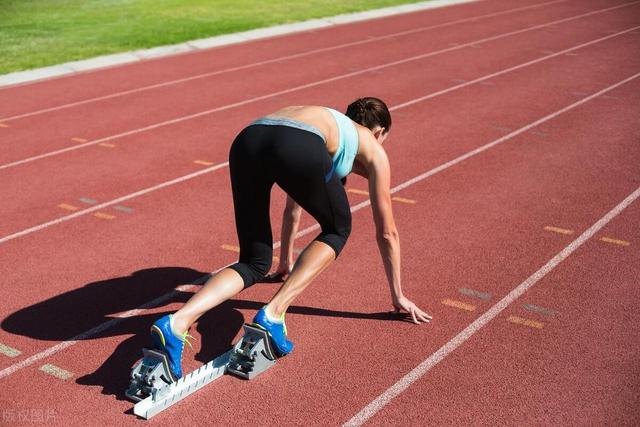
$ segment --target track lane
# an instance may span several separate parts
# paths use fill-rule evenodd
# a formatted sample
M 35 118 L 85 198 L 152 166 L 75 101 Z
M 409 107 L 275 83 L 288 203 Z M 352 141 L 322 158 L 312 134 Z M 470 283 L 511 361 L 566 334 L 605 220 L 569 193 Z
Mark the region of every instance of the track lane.
M 82 248 L 88 246 L 92 246 L 94 247 L 93 251 L 97 251 L 102 252 L 102 254 L 112 258 L 112 260 L 104 259 L 105 265 L 112 265 L 121 263 L 122 256 L 116 250 L 114 253 L 113 249 L 120 247 L 127 247 L 130 251 L 134 258 L 136 258 L 136 256 L 132 254 L 140 253 L 144 254 L 146 242 L 144 238 L 140 237 L 136 244 L 141 248 L 139 250 L 131 246 L 132 242 L 126 243 L 126 239 L 129 238 L 128 234 L 119 237 L 123 239 L 122 243 L 114 242 L 112 238 L 111 239 L 106 237 L 112 233 L 111 227 L 101 227 L 101 231 L 105 237 L 100 237 L 98 236 L 96 240 L 91 242 L 85 241 L 69 241 L 71 245 L 64 251 L 68 253 L 68 257 L 75 257 L 77 254 L 82 252 Z M 27 284 L 18 290 L 13 290 L 13 298 L 6 298 L 15 300 L 16 296 L 21 295 L 30 295 L 29 286 L 30 283 L 41 288 L 43 278 L 49 280 L 47 281 L 55 280 L 55 277 L 40 276 L 33 280 L 29 280 L 26 276 L 26 274 L 31 274 L 31 272 L 17 271 L 8 271 L 6 277 L 7 282 L 12 282 L 12 275 L 16 276 L 17 272 L 16 283 L 18 280 Z M 92 230 L 95 226 L 96 219 L 88 217 L 89 221 L 84 222 L 78 226 L 73 233 L 79 236 L 95 234 Z M 40 244 L 38 249 L 44 251 L 43 256 L 41 256 L 33 251 L 33 244 L 27 244 L 24 248 L 30 248 L 32 259 L 40 259 L 46 257 L 46 244 Z M 150 212 L 159 212 L 165 209 L 166 204 L 162 198 L 155 198 L 155 202 L 157 205 L 157 209 L 147 205 Z M 149 230 L 150 224 L 145 225 L 145 220 L 148 218 L 141 217 L 130 219 L 132 220 L 136 220 L 139 225 L 132 228 L 141 231 L 144 230 Z M 230 206 L 230 201 L 225 202 L 217 199 L 213 199 L 210 201 L 214 203 L 212 210 L 220 210 L 215 206 Z M 217 221 L 222 221 L 219 227 L 223 227 L 224 222 L 232 222 L 232 213 L 228 212 L 228 216 L 224 217 L 217 215 L 216 217 Z M 64 275 L 66 274 L 66 268 L 61 270 L 58 268 L 50 267 L 40 271 L 45 271 L 49 274 L 57 272 Z M 20 256 L 22 252 L 19 249 L 14 251 L 8 251 L 8 262 L 13 265 L 15 262 L 11 262 L 11 258 L 15 256 Z M 61 283 L 49 282 L 54 287 L 48 286 L 48 292 L 58 292 Z M 60 265 L 67 265 L 72 258 L 59 258 L 51 260 L 55 263 L 62 262 Z M 180 221 L 184 225 L 183 229 L 188 230 L 194 225 L 192 219 L 185 221 Z M 43 232 L 39 239 L 49 240 L 51 235 L 50 232 Z M 190 191 L 196 191 L 192 194 L 199 194 L 206 193 L 206 188 L 197 190 L 192 188 Z M 228 235 L 230 236 L 229 239 L 233 239 L 233 234 L 232 230 L 223 228 Z M 68 235 L 69 231 L 65 231 L 63 228 L 53 234 L 64 233 L 61 235 Z M 93 258 L 90 258 L 85 261 L 89 262 L 88 266 L 94 264 Z M 209 219 L 207 216 L 200 218 L 206 224 Z M 104 247 L 103 241 L 108 241 L 110 246 Z M 498 100 L 498 105 L 504 100 L 504 96 Z M 66 282 L 61 285 L 64 288 L 70 285 Z M 19 258 L 17 258 L 15 264 L 19 266 Z M 170 219 L 174 221 L 179 221 L 178 219 L 174 217 Z M 155 232 L 156 230 L 152 226 L 150 231 Z M 391 157 L 395 158 L 394 154 L 390 153 Z M 78 270 L 84 270 L 79 265 Z M 150 223 L 155 224 L 157 220 L 155 220 Z M 179 204 L 179 206 L 183 206 L 184 202 Z M 33 272 L 39 274 L 40 274 L 38 270 Z M 12 306 L 8 306 L 7 309 L 10 310 Z M 172 201 L 176 196 L 171 196 Z M 177 238 L 174 234 L 171 238 Z M 512 95 L 517 97 L 517 93 Z M 395 148 L 390 147 L 392 151 Z M 406 150 L 403 150 L 406 156 Z M 73 288 L 77 287 L 77 285 L 71 287 Z M 405 172 L 410 173 L 407 169 Z M 219 229 L 217 225 L 215 229 Z M 171 263 L 168 265 L 176 265 Z M 223 192 L 222 195 L 227 194 Z M 129 261 L 128 257 L 125 258 Z
M 332 28 L 303 32 L 272 38 L 146 61 L 141 63 L 98 70 L 12 87 L 0 87 L 0 94 L 14 100 L 9 104 L 0 104 L 0 118 L 80 100 L 93 96 L 105 96 L 119 90 L 132 90 L 151 84 L 161 84 L 168 81 L 222 69 L 247 65 L 256 61 L 270 60 L 275 57 L 301 53 L 308 49 L 320 49 L 344 43 L 345 39 L 360 40 L 365 37 L 378 36 L 406 30 L 407 25 L 418 27 L 440 25 L 458 25 L 457 21 L 480 18 L 498 13 L 502 14 L 515 9 L 542 7 L 552 4 L 564 2 L 554 0 L 535 3 L 520 0 L 511 2 L 507 8 L 500 1 L 485 1 L 465 5 L 464 9 L 457 6 L 340 26 L 340 32 Z M 36 96 L 45 92 L 47 97 Z
M 529 9 L 539 8 L 567 1 L 568 0 L 552 0 L 547 2 L 523 6 L 512 9 L 448 21 L 399 31 L 390 34 L 374 35 L 368 34 L 364 40 L 359 40 L 313 49 L 305 49 L 301 52 L 287 54 L 282 56 L 230 67 L 193 75 L 186 76 L 172 80 L 142 86 L 123 91 L 106 94 L 97 97 L 84 99 L 72 102 L 3 117 L 0 117 L 0 121 L 5 123 L 22 118 L 34 116 L 73 107 L 80 105 L 86 105 L 106 99 L 110 99 L 182 83 L 186 81 L 198 80 L 222 73 L 237 71 L 241 69 L 251 68 L 287 59 L 302 58 L 320 52 L 367 44 L 376 41 L 401 36 L 420 33 L 425 31 L 442 28 L 496 16 L 503 16 Z M 310 46 L 314 40 L 303 41 L 302 45 Z M 326 38 L 324 37 L 316 37 L 316 41 Z M 300 39 L 302 34 L 296 34 Z M 408 21 L 405 17 L 402 22 Z M 425 18 L 433 16 L 428 14 Z
M 453 262 L 458 268 L 436 266 L 440 277 L 440 268 L 448 269 L 445 280 L 436 280 L 449 290 L 436 301 L 451 298 L 478 306 L 475 313 L 445 307 L 455 316 L 468 322 L 454 327 L 456 333 L 487 310 L 519 282 L 512 279 L 515 270 L 527 277 L 525 260 L 530 252 L 555 254 L 554 244 L 571 242 L 608 211 L 604 204 L 616 205 L 640 184 L 637 166 L 640 150 L 634 143 L 634 118 L 638 113 L 640 81 L 636 81 L 540 127 L 547 134 L 541 137 L 529 133 L 517 144 L 504 145 L 486 154 L 484 166 L 457 178 L 442 175 L 434 178 L 432 184 L 446 183 L 451 199 L 462 198 L 469 206 L 457 205 L 457 215 L 468 218 L 462 231 L 466 240 L 434 239 L 435 251 L 443 250 L 454 253 L 455 260 L 444 260 L 445 264 Z M 539 394 L 550 383 L 536 383 L 536 369 L 527 366 L 521 355 L 539 353 L 537 338 L 546 333 L 507 323 L 507 318 L 513 315 L 547 323 L 549 328 L 562 327 L 565 338 L 575 331 L 577 335 L 568 341 L 571 349 L 563 349 L 563 340 L 559 338 L 551 348 L 546 347 L 545 356 L 563 354 L 562 361 L 547 367 L 554 372 L 566 368 L 566 359 L 572 357 L 580 363 L 587 362 L 580 351 L 570 351 L 589 342 L 584 330 L 598 334 L 609 324 L 617 340 L 630 341 L 634 332 L 619 323 L 593 315 L 593 321 L 558 325 L 551 319 L 522 310 L 520 305 L 527 302 L 558 310 L 565 320 L 577 313 L 590 314 L 584 305 L 600 305 L 611 312 L 626 298 L 638 302 L 638 292 L 629 293 L 617 287 L 618 280 L 605 272 L 615 269 L 627 280 L 638 275 L 638 248 L 621 248 L 599 240 L 603 235 L 628 239 L 636 247 L 638 232 L 631 229 L 639 207 L 636 201 L 620 214 L 626 218 L 618 227 L 607 226 L 577 250 L 576 255 L 587 253 L 588 263 L 575 262 L 573 254 L 557 268 L 577 277 L 571 281 L 558 281 L 555 269 L 531 289 L 556 295 L 556 285 L 563 297 L 536 299 L 526 293 L 469 339 L 471 350 L 463 343 L 433 366 L 425 364 L 414 376 L 417 381 L 404 390 L 396 401 L 391 400 L 388 418 L 386 406 L 371 419 L 371 424 L 378 425 L 384 421 L 414 423 L 422 416 L 440 423 L 447 419 L 462 422 L 473 414 L 481 424 L 497 421 L 493 410 L 479 411 L 479 408 L 514 407 L 513 412 L 501 413 L 508 424 L 522 423 L 525 416 L 547 424 L 561 415 L 559 403 L 574 404 L 564 414 L 573 414 L 571 424 L 587 421 L 581 410 L 582 404 L 602 407 L 601 395 L 586 396 L 581 393 L 579 402 L 570 397 L 557 403 L 550 397 Z M 404 372 L 369 399 L 372 411 L 384 404 L 386 400 L 374 401 L 377 396 L 394 398 L 390 388 L 403 377 Z M 461 287 L 484 290 L 493 296 L 489 302 L 463 296 L 456 290 Z M 428 396 L 439 396 L 421 415 L 406 412 Z M 579 291 L 583 280 L 597 280 L 603 292 Z M 345 419 L 358 425 L 370 415 L 365 410 L 366 403 L 358 405 L 363 411 Z M 549 224 L 573 230 L 573 236 L 559 235 L 543 230 Z M 503 332 L 509 331 L 513 337 L 518 333 L 512 328 L 524 328 L 521 333 L 533 340 L 526 343 L 516 337 L 513 345 Z M 485 263 L 485 270 L 493 273 L 487 279 L 473 271 L 471 264 Z M 469 393 L 477 392 L 481 381 L 495 393 L 477 395 L 469 400 Z M 412 228 L 414 233 L 423 235 L 433 228 L 425 221 Z M 444 346 L 427 351 L 410 370 L 442 350 Z M 596 375 L 582 380 L 591 390 L 602 380 Z M 504 224 L 486 228 L 479 225 L 487 216 Z M 503 193 L 519 188 L 520 197 L 505 202 Z M 499 362 L 493 367 L 479 368 L 471 354 L 481 355 L 479 363 Z M 504 245 L 491 250 L 480 242 L 485 238 Z M 618 255 L 630 261 L 608 265 L 605 260 Z M 603 387 L 612 387 L 612 370 L 602 378 Z M 517 369 L 535 390 L 527 390 L 527 384 L 518 383 Z M 564 394 L 570 386 L 564 380 L 558 379 L 563 385 L 555 392 Z M 499 215 L 488 213 L 492 205 L 503 209 Z M 567 299 L 576 304 L 570 309 L 563 308 Z M 526 397 L 535 397 L 540 398 L 528 406 Z M 417 189 L 413 187 L 406 192 L 411 199 Z M 602 358 L 609 348 L 600 350 L 598 357 Z M 563 188 L 564 195 L 560 196 L 554 190 Z M 494 338 L 496 327 L 501 338 Z M 629 364 L 631 353 L 624 353 Z M 504 247 L 508 248 L 510 255 L 505 256 Z
M 639 419 L 637 390 L 640 385 L 637 375 L 640 336 L 636 328 L 630 327 L 640 321 L 636 307 L 640 298 L 637 286 L 640 258 L 637 247 L 640 237 L 636 226 L 640 213 L 640 205 L 636 201 L 574 254 L 486 327 L 453 353 L 370 420 L 366 425 L 412 424 L 428 417 L 433 423 L 467 424 L 471 423 L 486 424 L 498 423 L 511 424 L 597 424 L 634 425 Z M 598 240 L 606 235 L 623 235 L 633 242 L 635 249 L 612 246 Z M 513 316 L 530 319 L 544 325 L 541 330 L 507 322 Z M 553 309 L 554 315 L 539 314 L 525 309 L 525 303 Z M 420 407 L 420 414 L 408 409 Z M 574 205 L 565 204 L 570 211 Z
M 94 106 L 84 106 L 27 120 L 24 127 L 17 123 L 5 131 L 7 144 L 0 160 L 1 168 L 18 165 L 25 159 L 35 160 L 43 156 L 60 154 L 105 142 L 111 142 L 127 136 L 207 115 L 231 105 L 242 106 L 247 98 L 262 98 L 289 88 L 305 88 L 309 82 L 322 82 L 329 76 L 340 76 L 346 70 L 346 77 L 364 72 L 368 68 L 380 64 L 379 58 L 362 49 L 346 49 L 338 61 L 334 52 L 319 54 L 302 63 L 293 61 L 266 65 L 256 69 L 239 71 L 231 75 L 217 75 L 204 82 L 188 82 L 176 87 L 162 88 L 152 93 L 121 99 L 111 99 Z M 462 44 L 451 46 L 452 36 L 447 32 L 423 34 L 415 40 L 416 36 L 395 38 L 378 43 L 378 49 L 388 52 L 386 63 L 403 60 L 428 51 L 430 56 L 463 48 Z M 547 14 L 536 10 L 537 14 L 528 13 L 523 24 L 518 19 L 506 20 L 491 19 L 493 29 L 487 38 L 487 23 L 483 21 L 465 26 L 465 36 L 456 33 L 452 39 L 460 43 L 492 38 L 496 34 L 499 38 L 517 35 L 524 24 L 537 29 L 531 23 L 542 22 L 543 28 L 550 22 Z M 622 20 L 630 20 L 634 14 L 619 13 L 621 4 L 587 12 L 605 16 L 611 14 Z M 293 67 L 287 75 L 280 72 L 283 65 Z M 43 128 L 49 129 L 44 140 L 41 132 Z M 622 8 L 632 7 L 627 1 Z M 174 99 L 168 107 L 166 99 Z M 553 21 L 563 22 L 561 16 Z M 84 142 L 71 142 L 74 138 Z M 517 28 L 514 34 L 509 31 Z M 576 16 L 574 11 L 570 18 Z
M 92 197 L 101 202 L 114 199 L 134 189 L 145 188 L 158 182 L 159 178 L 170 179 L 176 175 L 176 171 L 182 174 L 194 172 L 204 167 L 192 164 L 194 159 L 202 158 L 204 152 L 211 155 L 204 158 L 226 158 L 227 148 L 223 145 L 210 146 L 203 134 L 216 135 L 219 140 L 230 141 L 236 129 L 221 129 L 219 123 L 209 123 L 210 129 L 202 128 L 190 138 L 177 156 L 173 154 L 176 140 L 189 132 L 189 128 L 178 129 L 176 134 L 157 133 L 156 151 L 148 151 L 144 145 L 127 145 L 126 156 L 111 152 L 104 154 L 96 153 L 95 167 L 87 169 L 87 158 L 78 157 L 74 166 L 64 162 L 54 165 L 53 170 L 67 170 L 55 181 L 50 183 L 47 174 L 38 178 L 39 169 L 30 173 L 34 180 L 35 190 L 27 191 L 25 186 L 6 188 L 5 198 L 20 207 L 17 211 L 12 204 L 4 205 L 5 226 L 17 229 L 15 224 L 29 226 L 34 217 L 46 221 L 64 210 L 57 207 L 60 203 L 72 203 L 81 208 L 87 207 L 76 200 L 82 197 Z M 637 36 L 632 34 L 626 34 L 619 40 L 610 35 L 610 39 L 580 50 L 581 55 L 577 57 L 557 57 L 550 59 L 550 67 L 573 67 L 577 72 L 581 67 L 588 66 L 601 73 L 600 78 L 608 78 L 607 61 L 600 61 L 604 66 L 592 63 L 600 60 L 589 58 L 589 52 L 602 52 L 608 50 L 608 46 L 619 46 L 624 50 L 622 43 L 635 45 Z M 455 69 L 455 64 L 470 58 L 467 54 L 446 65 L 438 65 L 442 71 L 429 82 L 434 91 L 448 83 L 453 89 L 462 86 L 458 91 L 444 94 L 444 98 L 437 98 L 439 103 L 443 102 L 455 109 L 456 103 L 450 101 L 456 92 L 476 91 L 484 96 L 494 87 L 471 84 L 451 82 L 450 77 Z M 423 79 L 422 73 L 404 67 L 394 72 L 404 76 L 405 83 L 401 86 L 397 83 L 385 89 L 390 97 L 409 92 L 412 84 L 416 84 Z M 564 75 L 555 83 L 556 73 L 565 74 L 565 70 L 555 70 L 549 84 L 554 85 L 572 84 L 575 91 L 595 89 L 590 78 L 576 78 Z M 500 123 L 488 118 L 490 125 L 479 129 L 468 129 L 464 136 L 465 140 L 473 135 L 494 135 L 500 132 L 499 127 L 510 127 L 511 123 Z M 557 96 L 553 87 L 550 95 L 559 107 L 568 99 L 579 98 L 571 92 Z M 534 78 L 538 78 L 537 68 L 547 66 L 545 61 L 513 72 L 528 73 Z M 490 59 L 473 67 L 474 71 L 491 72 L 494 65 Z M 515 124 L 524 122 L 539 112 L 532 110 L 523 111 L 523 117 L 513 116 Z M 111 183 L 114 175 L 125 178 L 126 188 L 116 188 Z M 325 92 L 311 91 L 300 95 L 307 99 L 322 98 Z M 487 81 L 503 85 L 510 85 L 509 81 L 503 81 L 510 73 Z M 261 109 L 265 111 L 284 101 L 277 99 Z M 459 120 L 455 116 L 445 116 L 436 122 Z M 260 112 L 247 111 L 246 121 Z M 202 144 L 192 152 L 187 151 L 192 144 Z M 421 145 L 417 143 L 415 155 L 419 158 Z M 373 91 L 378 84 L 373 79 L 369 84 Z M 535 96 L 534 92 L 522 93 L 525 98 Z M 496 51 L 510 53 L 498 44 Z M 288 103 L 295 103 L 304 99 L 292 98 Z M 470 104 L 470 115 L 478 106 Z M 377 75 L 377 79 L 384 81 L 386 75 Z M 604 54 L 616 57 L 615 50 Z M 437 129 L 429 129 L 438 135 L 443 133 Z M 473 78 L 470 74 L 460 73 L 462 77 Z M 407 114 L 402 109 L 398 109 L 397 114 Z M 101 162 L 100 158 L 110 158 L 108 162 Z M 345 93 L 342 87 L 337 87 L 339 93 Z M 512 102 L 519 102 L 518 97 L 512 97 Z M 420 117 L 414 117 L 417 122 L 423 121 Z M 139 165 L 145 165 L 146 169 L 138 169 Z M 137 159 L 133 165 L 131 159 Z M 399 105 L 407 105 L 406 101 Z M 509 78 L 517 79 L 516 75 Z M 407 137 L 401 135 L 401 140 Z
M 561 127 L 567 131 L 539 144 L 529 143 L 530 133 L 485 155 L 482 162 L 471 162 L 403 191 L 402 196 L 416 198 L 421 203 L 396 210 L 399 226 L 410 227 L 412 235 L 425 235 L 427 240 L 403 239 L 404 252 L 418 257 L 405 256 L 405 288 L 423 305 L 431 304 L 430 310 L 439 320 L 424 328 L 358 317 L 358 312 L 370 313 L 372 307 L 385 307 L 388 299 L 382 283 L 372 283 L 372 278 L 383 279 L 383 272 L 370 255 L 374 252 L 371 217 L 355 216 L 356 231 L 345 255 L 350 259 L 371 259 L 371 263 L 337 263 L 297 302 L 296 307 L 318 307 L 318 301 L 324 301 L 319 310 L 293 309 L 289 317 L 299 351 L 250 384 L 227 377 L 155 419 L 163 425 L 191 418 L 209 422 L 241 418 L 249 422 L 277 416 L 288 422 L 316 419 L 323 423 L 334 423 L 347 416 L 363 395 L 384 384 L 396 372 L 402 372 L 414 365 L 416 342 L 423 348 L 436 348 L 470 317 L 432 303 L 446 296 L 459 285 L 456 265 L 471 259 L 464 276 L 476 283 L 489 283 L 497 295 L 519 277 L 524 277 L 566 243 L 537 237 L 539 226 L 552 213 L 569 211 L 563 201 L 580 189 L 586 176 L 598 184 L 591 189 L 590 205 L 578 212 L 585 221 L 601 215 L 608 204 L 631 186 L 628 177 L 608 168 L 585 168 L 583 160 L 589 150 L 598 149 L 598 138 L 581 139 L 599 126 L 595 120 L 584 120 L 585 115 L 599 117 L 612 110 L 609 104 L 599 99 L 557 119 L 559 125 L 576 120 L 585 127 Z M 122 340 L 116 338 L 84 343 L 50 361 L 82 373 L 100 357 L 102 347 L 112 348 Z M 231 316 L 234 327 L 242 321 L 238 313 L 248 316 L 271 290 L 260 286 L 241 295 L 248 304 L 234 303 L 199 327 L 208 337 L 219 328 L 216 320 Z M 619 155 L 635 145 L 619 128 L 620 151 L 597 151 L 598 158 L 631 166 L 638 158 Z M 97 387 L 93 393 L 84 388 L 70 385 L 64 390 L 78 402 L 93 406 L 105 398 Z M 308 412 L 289 411 L 281 405 L 262 405 L 263 411 L 253 411 L 268 391 L 275 402 L 310 401 Z M 130 404 L 116 401 L 111 400 L 103 415 L 117 422 Z M 505 205 L 524 240 L 508 239 L 514 232 L 504 227 Z M 85 417 L 78 406 L 66 407 L 59 413 L 62 418 Z M 64 400 L 59 395 L 39 396 L 44 404 L 59 408 Z M 633 86 L 619 89 L 613 94 L 621 98 L 636 92 Z M 47 377 L 30 374 L 31 384 L 45 386 Z M 515 266 L 499 280 L 495 270 L 506 264 Z M 548 160 L 551 154 L 562 157 L 557 163 L 570 167 L 563 171 Z M 636 116 L 633 110 L 614 112 L 627 117 L 626 124 Z M 474 248 L 484 256 L 474 258 L 460 247 Z M 369 350 L 363 361 L 351 358 L 365 347 Z M 14 378 L 18 385 L 29 372 L 21 370 Z M 220 343 L 207 343 L 206 353 Z M 384 346 L 372 346 L 370 339 L 374 338 Z M 123 348 L 126 354 L 133 346 L 128 342 Z M 546 172 L 544 181 L 537 180 L 541 171 Z M 194 414 L 193 408 L 212 408 Z M 536 192 L 537 188 L 544 189 L 543 198 Z M 555 138 L 569 143 L 558 145 Z M 224 333 L 225 340 L 234 331 Z M 122 366 L 121 359 L 112 362 Z M 419 214 L 421 222 L 413 221 Z M 353 363 L 338 363 L 342 359 Z M 438 209 L 424 208 L 427 204 Z M 425 258 L 435 262 L 424 263 Z

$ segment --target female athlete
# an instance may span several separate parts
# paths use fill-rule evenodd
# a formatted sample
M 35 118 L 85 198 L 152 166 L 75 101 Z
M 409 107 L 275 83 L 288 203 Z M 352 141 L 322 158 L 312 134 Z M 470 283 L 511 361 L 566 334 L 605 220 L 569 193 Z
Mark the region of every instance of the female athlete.
M 294 300 L 341 252 L 351 231 L 351 211 L 344 188 L 345 177 L 352 172 L 367 178 L 378 244 L 390 289 L 394 310 L 408 312 L 414 323 L 427 322 L 432 318 L 404 295 L 401 287 L 399 235 L 393 218 L 390 191 L 390 165 L 382 145 L 391 128 L 391 117 L 387 107 L 380 99 L 370 97 L 359 99 L 349 105 L 345 115 L 335 110 L 318 106 L 294 106 L 284 108 L 255 121 L 241 131 L 231 146 L 229 160 L 237 232 L 240 245 L 239 261 L 213 275 L 199 291 L 176 313 L 162 317 L 152 325 L 151 334 L 155 347 L 167 353 L 175 379 L 182 377 L 181 358 L 189 327 L 204 313 L 264 278 L 271 268 L 273 245 L 269 213 L 271 188 L 276 183 L 288 194 L 283 220 L 280 263 L 274 274 L 283 277 L 284 283 L 269 303 L 256 313 L 253 323 L 267 331 L 276 350 L 282 356 L 292 351 L 293 343 L 288 339 L 284 319 L 286 310 Z M 321 231 L 293 263 L 293 245 L 302 208 L 318 221 Z

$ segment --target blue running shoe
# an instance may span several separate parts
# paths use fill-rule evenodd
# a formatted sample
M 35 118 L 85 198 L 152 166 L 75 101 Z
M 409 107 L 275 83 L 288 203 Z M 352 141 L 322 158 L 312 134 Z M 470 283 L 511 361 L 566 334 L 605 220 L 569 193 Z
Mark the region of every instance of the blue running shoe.
M 271 342 L 281 357 L 289 353 L 293 350 L 294 344 L 290 341 L 286 339 L 287 332 L 283 314 L 281 321 L 274 322 L 268 319 L 265 310 L 266 306 L 259 310 L 253 320 L 253 325 L 257 326 L 267 331 L 271 339 Z
M 171 371 L 174 376 L 174 380 L 179 380 L 182 376 L 181 361 L 185 341 L 191 348 L 191 345 L 187 338 L 194 338 L 184 332 L 181 339 L 174 334 L 171 327 L 171 315 L 166 315 L 154 322 L 151 328 L 151 335 L 153 343 L 155 349 L 159 350 L 167 354 Z

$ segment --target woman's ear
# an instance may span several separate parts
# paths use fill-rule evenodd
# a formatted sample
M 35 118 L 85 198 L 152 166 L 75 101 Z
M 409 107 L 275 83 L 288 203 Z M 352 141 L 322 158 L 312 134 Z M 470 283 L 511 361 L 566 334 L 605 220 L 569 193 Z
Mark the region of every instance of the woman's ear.
M 385 128 L 384 128 L 380 127 L 382 128 L 377 128 L 373 133 L 374 136 L 379 143 L 383 143 L 385 138 L 386 138 Z

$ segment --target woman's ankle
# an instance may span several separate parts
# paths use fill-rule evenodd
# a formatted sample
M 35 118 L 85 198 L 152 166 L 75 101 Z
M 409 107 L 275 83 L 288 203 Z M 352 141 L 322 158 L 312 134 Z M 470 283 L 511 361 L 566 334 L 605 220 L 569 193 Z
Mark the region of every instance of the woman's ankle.
M 192 323 L 187 319 L 186 319 L 178 313 L 174 313 L 171 317 L 171 324 L 172 332 L 178 337 L 182 337 L 184 333 L 188 331 Z

